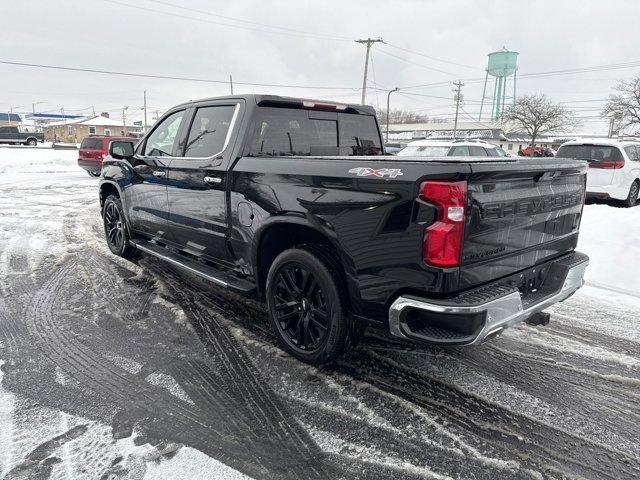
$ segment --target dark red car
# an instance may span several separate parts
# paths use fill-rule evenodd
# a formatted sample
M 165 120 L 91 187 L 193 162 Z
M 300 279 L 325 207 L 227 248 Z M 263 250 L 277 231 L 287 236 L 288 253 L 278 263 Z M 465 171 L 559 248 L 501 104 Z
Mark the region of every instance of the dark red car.
M 108 154 L 109 145 L 111 141 L 127 141 L 136 143 L 138 139 L 134 137 L 112 136 L 92 135 L 84 138 L 80 146 L 79 152 L 78 165 L 87 171 L 90 176 L 97 177 L 101 174 L 102 161 Z

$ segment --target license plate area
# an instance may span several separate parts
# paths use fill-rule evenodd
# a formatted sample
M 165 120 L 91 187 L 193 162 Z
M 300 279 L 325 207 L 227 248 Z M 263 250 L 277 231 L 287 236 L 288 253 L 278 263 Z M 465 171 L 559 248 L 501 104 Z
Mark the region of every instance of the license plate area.
M 545 280 L 550 266 L 543 266 L 538 268 L 533 268 L 520 274 L 515 286 L 523 296 L 536 293 L 544 287 Z

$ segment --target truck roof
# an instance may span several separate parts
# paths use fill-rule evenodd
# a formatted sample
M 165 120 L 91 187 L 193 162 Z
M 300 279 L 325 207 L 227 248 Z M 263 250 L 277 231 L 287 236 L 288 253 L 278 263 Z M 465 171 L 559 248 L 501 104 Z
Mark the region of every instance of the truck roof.
M 192 100 L 176 106 L 174 108 L 186 106 L 203 102 L 222 100 L 237 100 L 241 99 L 247 102 L 254 102 L 259 106 L 267 106 L 285 108 L 296 108 L 343 112 L 371 115 L 375 115 L 375 109 L 367 105 L 351 104 L 329 100 L 322 100 L 292 97 L 287 97 L 275 95 L 255 94 L 244 94 L 240 95 L 234 95 L 203 98 L 205 99 Z

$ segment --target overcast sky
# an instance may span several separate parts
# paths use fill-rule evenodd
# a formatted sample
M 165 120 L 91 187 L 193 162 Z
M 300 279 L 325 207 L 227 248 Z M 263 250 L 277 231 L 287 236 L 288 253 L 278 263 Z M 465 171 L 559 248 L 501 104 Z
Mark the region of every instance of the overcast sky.
M 400 107 L 437 117 L 451 118 L 454 110 L 450 82 L 463 78 L 465 103 L 462 119 L 478 116 L 487 54 L 504 46 L 519 52 L 518 94 L 542 92 L 574 109 L 584 119 L 582 131 L 596 131 L 604 123 L 594 118 L 616 81 L 640 73 L 639 29 L 640 21 L 640 0 L 576 0 L 532 1 L 517 0 L 379 1 L 297 1 L 114 0 L 16 0 L 3 2 L 0 20 L 0 60 L 71 67 L 226 81 L 232 73 L 237 93 L 263 92 L 354 102 L 360 101 L 365 48 L 354 39 L 381 36 L 388 45 L 374 45 L 368 86 L 383 89 L 438 83 L 429 87 L 407 88 L 392 97 L 392 107 Z M 90 107 L 116 115 L 123 106 L 129 106 L 128 118 L 141 118 L 143 90 L 147 90 L 149 110 L 163 110 L 187 100 L 230 93 L 228 84 L 139 78 L 32 68 L 0 64 L 0 111 L 30 111 L 32 102 L 43 102 L 35 110 L 91 113 Z M 527 78 L 526 74 L 623 63 L 636 62 L 634 67 Z M 366 103 L 385 107 L 385 91 L 370 89 Z M 327 88 L 259 87 L 238 84 L 242 82 Z

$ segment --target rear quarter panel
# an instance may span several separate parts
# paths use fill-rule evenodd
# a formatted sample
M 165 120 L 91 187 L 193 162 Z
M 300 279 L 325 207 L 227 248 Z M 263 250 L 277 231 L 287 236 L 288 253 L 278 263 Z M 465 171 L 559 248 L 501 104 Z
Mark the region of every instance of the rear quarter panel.
M 355 314 L 382 319 L 386 318 L 386 305 L 399 290 L 437 291 L 446 283 L 456 283 L 458 270 L 447 272 L 425 266 L 422 261 L 422 249 L 423 228 L 414 221 L 414 204 L 420 180 L 428 178 L 462 179 L 469 173 L 469 167 L 465 164 L 454 165 L 431 162 L 403 162 L 382 160 L 383 157 L 316 158 L 306 157 L 242 157 L 230 172 L 229 205 L 231 216 L 231 245 L 239 264 L 255 265 L 254 255 L 262 233 L 272 224 L 285 221 L 307 225 L 331 240 L 338 251 L 345 271 Z M 399 169 L 403 173 L 395 178 L 356 175 L 348 171 L 359 167 Z M 242 211 L 251 208 L 253 219 L 249 225 Z

